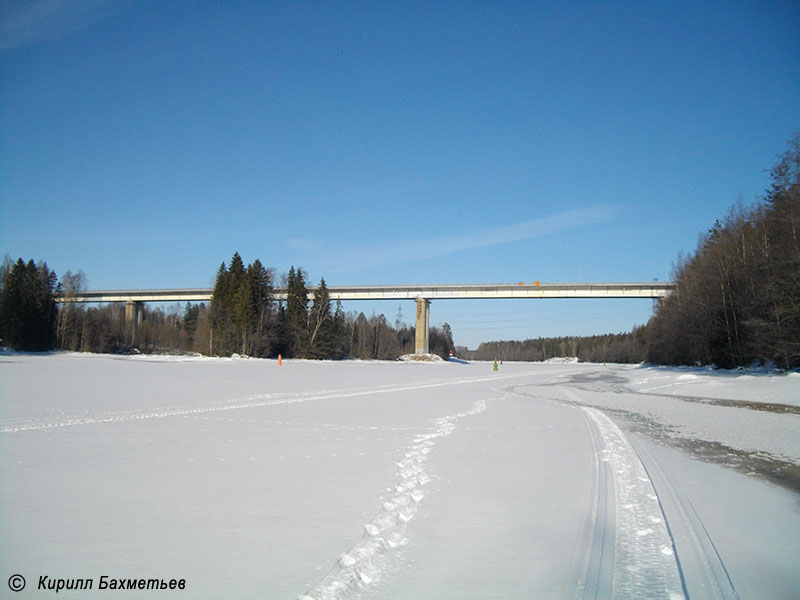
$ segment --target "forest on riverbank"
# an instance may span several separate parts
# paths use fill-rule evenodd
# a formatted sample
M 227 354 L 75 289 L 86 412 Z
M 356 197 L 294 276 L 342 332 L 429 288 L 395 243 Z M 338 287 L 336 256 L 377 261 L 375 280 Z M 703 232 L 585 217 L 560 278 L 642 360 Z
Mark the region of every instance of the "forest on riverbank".
M 324 279 L 310 292 L 303 269 L 291 267 L 287 273 L 279 277 L 280 287 L 287 290 L 285 301 L 276 299 L 275 270 L 264 267 L 259 259 L 246 266 L 239 254 L 235 253 L 228 264 L 223 263 L 218 269 L 211 303 L 188 303 L 184 306 L 174 305 L 170 309 L 142 307 L 142 320 L 135 328 L 125 321 L 125 306 L 114 304 L 88 307 L 69 301 L 70 295 L 85 285 L 85 275 L 67 273 L 58 289 L 65 299 L 53 322 L 52 347 L 69 351 L 171 353 L 192 352 L 208 355 L 228 356 L 235 354 L 257 357 L 273 357 L 323 359 L 392 359 L 414 352 L 414 328 L 398 319 L 392 325 L 384 315 L 344 312 L 340 303 L 331 301 Z M 454 347 L 450 327 L 447 323 L 430 329 L 430 351 L 445 358 Z

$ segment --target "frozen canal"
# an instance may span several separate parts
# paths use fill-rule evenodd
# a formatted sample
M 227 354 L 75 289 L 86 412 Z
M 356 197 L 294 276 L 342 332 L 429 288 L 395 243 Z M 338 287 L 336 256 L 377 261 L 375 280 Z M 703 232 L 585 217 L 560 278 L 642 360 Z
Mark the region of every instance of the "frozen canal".
M 491 364 L 284 361 L 139 357 L 63 354 L 41 356 L 0 354 L 0 475 L 2 598 L 55 598 L 48 586 L 64 582 L 58 598 L 149 597 L 286 599 L 689 598 L 797 598 L 800 573 L 800 375 L 753 374 L 569 363 L 506 363 L 493 373 Z M 185 590 L 111 592 L 99 589 L 101 577 L 111 580 L 184 580 Z M 9 591 L 13 574 L 26 578 L 20 593 Z

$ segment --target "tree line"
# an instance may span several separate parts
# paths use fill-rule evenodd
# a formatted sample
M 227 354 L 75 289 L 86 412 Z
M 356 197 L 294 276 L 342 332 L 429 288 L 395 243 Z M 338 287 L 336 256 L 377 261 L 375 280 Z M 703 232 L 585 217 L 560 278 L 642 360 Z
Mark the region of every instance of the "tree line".
M 257 357 L 291 357 L 315 359 L 394 359 L 414 352 L 415 329 L 398 319 L 392 326 L 383 314 L 345 313 L 340 302 L 332 303 L 324 277 L 310 295 L 304 270 L 293 266 L 278 281 L 287 291 L 286 300 L 275 299 L 276 276 L 274 269 L 266 268 L 258 259 L 247 266 L 236 252 L 228 264 L 222 263 L 217 272 L 211 302 L 152 308 L 146 304 L 141 307 L 141 322 L 134 326 L 126 321 L 124 304 L 88 306 L 73 301 L 75 293 L 86 289 L 86 276 L 82 271 L 65 273 L 60 282 L 44 263 L 6 260 L 0 272 L 0 344 L 17 350 L 38 351 L 54 349 L 103 353 L 175 353 L 194 352 L 207 355 L 228 356 L 235 354 Z M 454 347 L 450 326 L 446 323 L 440 328 L 432 326 L 429 336 L 431 352 L 446 358 Z M 56 306 L 56 295 L 63 300 Z
M 800 133 L 794 136 L 785 152 L 771 171 L 771 186 L 754 206 L 733 208 L 722 221 L 717 221 L 700 240 L 694 255 L 680 257 L 674 270 L 675 291 L 658 306 L 647 327 L 647 361 L 666 364 L 715 364 L 721 367 L 730 367 L 758 362 L 771 362 L 786 369 L 800 367 Z
M 310 294 L 306 281 L 308 276 L 302 269 L 292 266 L 282 280 L 282 286 L 286 291 L 286 300 L 275 301 L 274 270 L 264 268 L 258 259 L 247 267 L 236 252 L 228 265 L 222 264 L 218 270 L 211 303 L 207 310 L 203 305 L 187 306 L 185 317 L 187 334 L 191 337 L 194 351 L 215 355 L 243 354 L 260 357 L 282 356 L 315 359 L 391 359 L 414 352 L 414 330 L 398 320 L 393 328 L 383 315 L 366 316 L 362 313 L 345 313 L 340 302 L 332 302 L 324 277 Z M 449 324 L 441 328 L 431 328 L 431 352 L 447 356 L 454 346 Z
M 471 351 L 463 347 L 457 347 L 457 355 L 468 360 L 533 361 L 543 361 L 555 358 L 576 358 L 583 362 L 639 363 L 645 360 L 647 339 L 645 326 L 637 326 L 632 332 L 586 336 L 546 337 L 521 341 L 497 341 L 481 343 L 476 350 Z

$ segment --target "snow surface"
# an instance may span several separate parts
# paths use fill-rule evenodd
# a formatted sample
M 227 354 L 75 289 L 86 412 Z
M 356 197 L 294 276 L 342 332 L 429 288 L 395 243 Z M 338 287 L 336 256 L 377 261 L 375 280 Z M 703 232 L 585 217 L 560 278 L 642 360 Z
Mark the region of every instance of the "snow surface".
M 282 361 L 198 357 L 0 354 L 0 528 L 2 573 L 24 575 L 29 586 L 19 594 L 0 588 L 0 598 L 48 597 L 53 591 L 35 591 L 39 577 L 94 579 L 94 590 L 60 591 L 59 598 L 106 597 L 110 592 L 97 589 L 100 577 L 186 579 L 185 598 L 390 598 L 795 598 L 800 585 L 800 484 L 800 376 L 570 363 L 505 363 L 494 373 L 491 363 L 345 362 Z M 177 591 L 123 593 L 131 597 L 176 597 Z
M 707 368 L 681 368 L 639 367 L 630 381 L 630 389 L 645 393 L 658 393 L 664 395 L 685 396 L 702 398 L 738 400 L 753 402 L 775 403 L 800 406 L 800 372 L 778 372 L 766 370 L 715 370 Z

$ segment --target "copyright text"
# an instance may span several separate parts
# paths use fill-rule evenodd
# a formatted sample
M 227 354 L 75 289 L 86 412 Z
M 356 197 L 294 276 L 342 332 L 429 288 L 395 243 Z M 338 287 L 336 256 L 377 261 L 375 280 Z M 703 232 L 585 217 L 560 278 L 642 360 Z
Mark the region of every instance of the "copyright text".
M 100 577 L 98 587 L 94 587 L 95 582 L 94 578 L 54 578 L 44 575 L 39 577 L 37 589 L 58 592 L 66 590 L 89 590 L 93 589 L 104 590 L 182 590 L 186 589 L 186 579 L 145 578 L 117 578 L 105 575 Z

